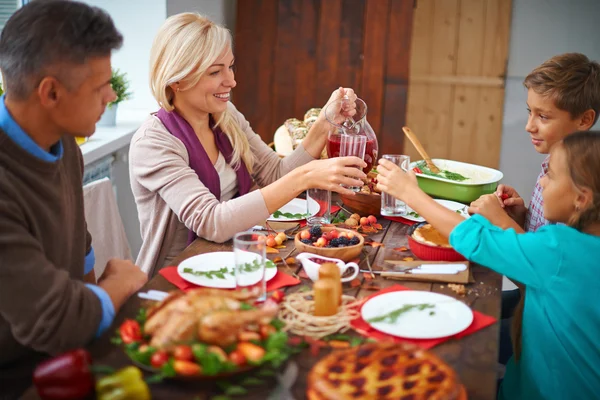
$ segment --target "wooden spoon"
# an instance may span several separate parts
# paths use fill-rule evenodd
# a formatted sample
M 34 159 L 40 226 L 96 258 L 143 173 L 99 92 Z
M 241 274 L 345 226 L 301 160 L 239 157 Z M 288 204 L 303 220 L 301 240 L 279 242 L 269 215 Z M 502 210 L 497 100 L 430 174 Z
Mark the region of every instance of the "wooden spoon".
M 414 133 L 406 126 L 402 128 L 402 129 L 405 134 L 414 146 L 418 152 L 425 161 L 431 172 L 435 174 L 440 174 L 440 169 L 433 163 L 431 159 L 428 155 L 421 143 Z

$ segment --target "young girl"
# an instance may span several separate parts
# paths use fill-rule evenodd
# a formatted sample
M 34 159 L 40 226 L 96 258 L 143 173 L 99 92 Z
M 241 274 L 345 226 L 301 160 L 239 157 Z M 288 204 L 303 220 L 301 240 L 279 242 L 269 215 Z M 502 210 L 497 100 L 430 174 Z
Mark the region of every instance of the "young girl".
M 597 342 L 600 335 L 600 282 L 598 273 L 600 258 L 600 132 L 578 132 L 552 147 L 548 174 L 542 178 L 544 217 L 551 222 L 567 224 L 544 226 L 534 233 L 518 234 L 493 218 L 500 212 L 479 214 L 481 203 L 474 203 L 469 211 L 476 214 L 466 220 L 435 202 L 418 187 L 416 178 L 412 172 L 406 173 L 389 161 L 379 160 L 378 188 L 404 201 L 443 234 L 448 236 L 453 247 L 468 259 L 523 283 L 528 289 L 522 321 L 521 346 L 508 363 L 505 376 L 499 392 L 499 399 L 596 399 L 600 390 L 600 347 Z M 494 193 L 478 200 L 486 203 L 487 209 L 501 208 L 500 201 Z

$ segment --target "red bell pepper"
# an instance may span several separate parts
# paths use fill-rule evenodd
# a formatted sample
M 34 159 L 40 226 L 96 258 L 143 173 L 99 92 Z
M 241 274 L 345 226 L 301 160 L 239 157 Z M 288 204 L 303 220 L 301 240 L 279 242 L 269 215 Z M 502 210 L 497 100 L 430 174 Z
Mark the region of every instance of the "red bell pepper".
M 509 198 L 509 195 L 505 193 L 502 193 L 500 198 L 502 199 L 500 200 L 504 200 L 503 201 Z
M 63 354 L 39 364 L 36 368 L 33 375 L 33 381 L 40 397 L 44 400 L 68 400 L 83 399 L 91 393 L 95 384 L 93 375 L 90 366 L 92 361 L 89 352 L 83 349 L 78 349 Z
M 415 167 L 411 170 L 413 170 L 413 172 L 417 173 L 421 173 L 422 175 L 422 171 L 419 167 Z
M 140 325 L 136 320 L 126 319 L 119 328 L 119 332 L 123 343 L 128 344 L 135 342 L 141 341 L 143 339 Z

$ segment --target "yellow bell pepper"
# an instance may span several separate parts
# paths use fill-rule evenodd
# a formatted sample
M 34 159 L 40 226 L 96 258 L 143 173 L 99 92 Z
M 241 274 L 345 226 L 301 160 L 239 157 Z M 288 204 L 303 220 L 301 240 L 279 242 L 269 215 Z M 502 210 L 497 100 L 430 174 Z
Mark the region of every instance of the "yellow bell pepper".
M 98 400 L 151 400 L 150 391 L 145 381 L 139 368 L 132 366 L 128 366 L 116 372 L 97 381 L 96 386 L 96 394 Z

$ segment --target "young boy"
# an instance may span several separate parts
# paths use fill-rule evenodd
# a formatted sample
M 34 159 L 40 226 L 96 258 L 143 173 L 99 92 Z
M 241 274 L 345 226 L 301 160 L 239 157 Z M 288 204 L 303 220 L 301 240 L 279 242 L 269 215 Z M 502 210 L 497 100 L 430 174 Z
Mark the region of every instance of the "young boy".
M 600 111 L 600 64 L 579 53 L 568 53 L 553 57 L 534 69 L 525 79 L 523 83 L 527 90 L 527 106 L 529 117 L 525 129 L 530 135 L 532 143 L 536 151 L 542 154 L 548 154 L 553 146 L 572 133 L 591 129 L 598 119 Z M 536 182 L 529 207 L 525 207 L 524 200 L 511 186 L 500 184 L 497 189 L 496 194 L 502 203 L 503 209 L 497 216 L 502 222 L 501 226 L 514 228 L 517 233 L 534 232 L 539 228 L 550 223 L 543 217 L 543 203 L 541 195 L 542 189 L 540 181 L 548 172 L 549 155 L 542 163 L 542 169 Z M 520 289 L 503 292 L 502 307 L 502 328 L 499 361 L 505 365 L 514 348 L 520 349 L 520 323 L 522 319 L 523 303 Z M 492 212 L 497 214 L 496 208 L 485 202 L 483 197 L 471 203 L 470 212 L 484 214 Z M 515 342 L 512 346 L 508 333 L 511 323 L 513 327 L 513 336 Z M 515 323 L 511 320 L 514 312 Z
M 527 102 L 529 117 L 525 129 L 530 135 L 532 144 L 538 153 L 548 154 L 553 145 L 572 133 L 591 129 L 598 119 L 600 108 L 600 64 L 579 53 L 568 53 L 552 57 L 535 69 L 524 79 L 524 86 L 528 89 Z M 512 219 L 510 226 L 518 232 L 533 232 L 549 222 L 543 218 L 543 206 L 541 195 L 540 179 L 547 174 L 548 166 L 548 157 L 542 162 L 542 169 L 535 186 L 529 207 L 527 209 L 523 199 L 511 186 L 500 184 L 496 192 L 499 198 L 505 197 L 503 203 L 505 220 Z M 472 207 L 485 206 L 479 199 L 472 203 Z

